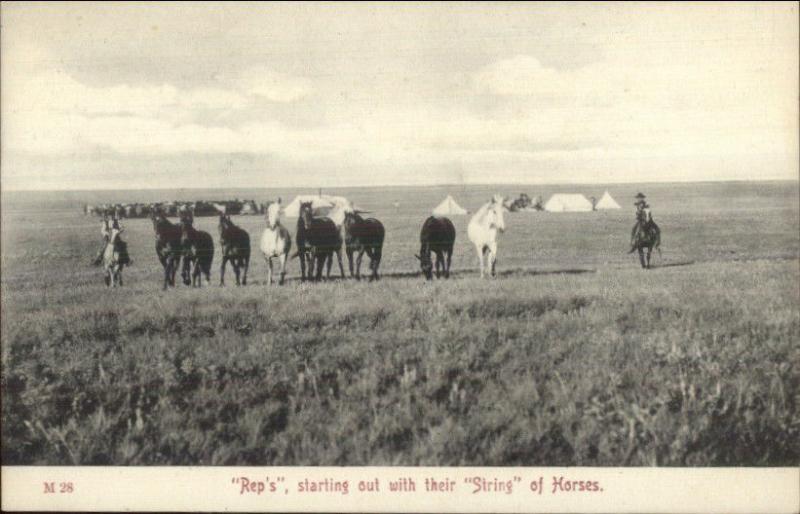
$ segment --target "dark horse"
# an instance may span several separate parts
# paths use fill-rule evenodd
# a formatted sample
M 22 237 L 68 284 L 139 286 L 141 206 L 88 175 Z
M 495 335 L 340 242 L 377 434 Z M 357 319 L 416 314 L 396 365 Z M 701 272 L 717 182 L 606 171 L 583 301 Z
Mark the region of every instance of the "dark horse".
M 327 217 L 317 218 L 313 217 L 312 202 L 302 202 L 300 208 L 297 239 L 298 249 L 298 254 L 301 258 L 301 270 L 303 266 L 303 252 L 308 256 L 309 269 L 307 278 L 312 278 L 316 262 L 316 274 L 314 280 L 321 281 L 323 268 L 326 262 L 328 263 L 327 278 L 330 278 L 330 268 L 335 251 L 339 257 L 339 262 L 342 278 L 345 277 L 340 253 L 343 241 L 341 235 L 334 222 Z
M 301 275 L 301 281 L 305 281 L 306 279 L 310 279 L 313 274 L 313 263 L 311 260 L 310 249 L 306 242 L 306 225 L 301 213 L 298 217 L 296 228 L 296 234 L 295 239 L 297 247 L 296 253 L 291 258 L 299 257 L 300 261 Z M 308 264 L 308 274 L 306 270 Z
M 182 274 L 185 285 L 201 286 L 201 273 L 205 275 L 206 281 L 210 283 L 210 273 L 213 260 L 214 250 L 213 240 L 210 234 L 204 231 L 196 230 L 193 226 L 193 215 L 189 212 L 181 213 L 182 242 L 184 250 L 184 257 Z
M 167 290 L 168 286 L 175 286 L 175 277 L 183 252 L 181 226 L 171 223 L 165 216 L 161 210 L 151 212 L 151 219 L 153 224 L 155 235 L 155 249 L 160 262 L 164 269 L 164 282 L 163 289 Z
M 228 215 L 220 214 L 218 227 L 220 236 L 220 244 L 222 251 L 222 260 L 220 274 L 220 286 L 224 285 L 224 278 L 227 261 L 230 261 L 236 277 L 236 284 L 240 286 L 240 274 L 242 272 L 241 285 L 247 285 L 247 275 L 251 251 L 250 237 L 247 232 L 233 223 Z
M 414 255 L 420 262 L 421 269 L 428 281 L 432 279 L 433 265 L 431 259 L 431 251 L 436 254 L 436 277 L 440 279 L 440 268 L 445 278 L 449 278 L 450 265 L 456 233 L 454 225 L 448 218 L 431 216 L 425 220 L 421 229 L 420 238 L 421 245 L 419 255 Z
M 632 247 L 629 254 L 638 249 L 639 258 L 642 268 L 649 269 L 650 265 L 652 250 L 656 248 L 661 255 L 660 243 L 661 241 L 660 230 L 651 217 L 647 219 L 644 210 L 637 215 L 637 226 L 635 229 L 635 234 Z M 645 249 L 647 250 L 645 256 Z
M 370 281 L 379 279 L 378 270 L 382 255 L 382 250 L 385 234 L 385 229 L 381 222 L 374 218 L 363 219 L 357 212 L 349 211 L 345 213 L 343 226 L 345 231 L 345 244 L 351 278 L 353 274 L 353 253 L 357 251 L 357 257 L 355 269 L 355 278 L 360 281 L 360 268 L 362 259 L 365 251 L 370 258 L 370 268 L 371 272 Z

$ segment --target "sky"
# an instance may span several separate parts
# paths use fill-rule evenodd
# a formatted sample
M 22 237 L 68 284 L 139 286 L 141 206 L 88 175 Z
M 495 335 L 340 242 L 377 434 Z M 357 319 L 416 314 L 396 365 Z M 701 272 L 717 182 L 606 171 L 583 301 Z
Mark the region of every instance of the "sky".
M 588 183 L 798 179 L 798 3 L 790 3 L 250 3 L 23 3 L 2 4 L 0 108 L 0 186 L 4 190 L 114 189 L 193 187 L 309 187 L 501 183 Z

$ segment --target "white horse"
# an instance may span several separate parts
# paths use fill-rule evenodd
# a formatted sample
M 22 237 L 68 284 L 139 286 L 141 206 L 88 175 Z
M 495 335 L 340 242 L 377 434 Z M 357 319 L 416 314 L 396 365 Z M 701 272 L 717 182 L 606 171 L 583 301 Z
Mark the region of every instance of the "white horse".
M 118 238 L 122 230 L 116 223 L 108 229 L 108 241 L 103 253 L 103 265 L 105 273 L 105 281 L 107 286 L 115 288 L 118 282 L 121 287 L 123 284 L 121 272 L 124 264 L 122 262 L 122 250 L 120 246 Z
M 468 225 L 468 236 L 476 248 L 480 262 L 480 277 L 484 278 L 485 270 L 490 272 L 491 276 L 495 277 L 495 267 L 497 255 L 497 232 L 504 233 L 505 227 L 503 213 L 506 208 L 504 198 L 499 195 L 494 195 L 491 201 L 482 206 L 471 219 Z
M 267 226 L 263 233 L 260 244 L 260 248 L 268 264 L 268 285 L 272 285 L 273 266 L 272 259 L 276 257 L 280 260 L 280 275 L 279 284 L 283 285 L 286 272 L 286 264 L 291 247 L 291 237 L 289 232 L 280 222 L 281 199 L 276 202 L 271 203 L 267 208 L 266 216 Z

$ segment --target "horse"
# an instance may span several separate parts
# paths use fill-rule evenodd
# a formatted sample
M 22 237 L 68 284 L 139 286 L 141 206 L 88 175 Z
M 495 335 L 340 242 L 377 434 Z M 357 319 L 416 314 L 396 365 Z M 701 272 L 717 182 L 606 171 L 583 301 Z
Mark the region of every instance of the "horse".
M 117 281 L 121 287 L 123 285 L 122 274 L 122 270 L 125 265 L 129 263 L 127 251 L 127 244 L 122 241 L 119 237 L 122 231 L 115 219 L 114 223 L 109 232 L 109 238 L 103 253 L 103 266 L 105 273 L 105 282 L 108 287 L 116 287 Z
M 243 229 L 234 224 L 228 216 L 224 212 L 220 214 L 218 227 L 220 238 L 220 244 L 222 255 L 222 260 L 220 272 L 220 286 L 224 286 L 224 279 L 227 261 L 231 263 L 236 277 L 236 282 L 237 286 L 247 284 L 247 275 L 251 253 L 251 244 L 249 234 Z M 240 273 L 242 274 L 240 283 Z
M 449 278 L 451 260 L 456 233 L 453 223 L 448 218 L 430 216 L 424 221 L 420 235 L 420 249 L 419 254 L 414 256 L 420 261 L 421 269 L 427 280 L 432 280 L 433 266 L 430 253 L 434 252 L 436 256 L 436 277 L 440 279 L 440 268 L 445 278 Z
M 302 232 L 305 252 L 309 255 L 309 279 L 314 271 L 314 263 L 316 263 L 316 273 L 315 280 L 321 280 L 323 267 L 327 261 L 327 278 L 330 279 L 330 270 L 334 252 L 337 255 L 342 279 L 345 275 L 341 255 L 341 249 L 343 242 L 340 231 L 332 220 L 326 217 L 318 218 L 313 217 L 312 202 L 301 202 L 300 207 L 300 212 L 298 228 L 302 222 L 303 227 Z
M 661 256 L 660 242 L 661 244 L 660 228 L 656 225 L 651 216 L 649 216 L 642 210 L 637 216 L 637 221 L 638 229 L 636 233 L 630 253 L 637 249 L 641 266 L 644 269 L 650 269 L 651 254 L 653 249 L 657 249 Z M 645 256 L 645 248 L 647 251 Z
M 353 255 L 357 251 L 355 271 L 355 278 L 360 281 L 360 266 L 365 251 L 370 259 L 370 281 L 379 279 L 378 270 L 382 255 L 382 249 L 385 236 L 385 230 L 383 224 L 375 218 L 362 218 L 359 211 L 347 209 L 344 214 L 343 226 L 345 234 L 344 239 L 350 274 L 352 278 L 354 274 Z
M 185 284 L 197 287 L 201 286 L 201 274 L 205 275 L 206 283 L 210 283 L 210 273 L 214 252 L 213 240 L 210 234 L 204 231 L 196 230 L 193 226 L 193 215 L 189 212 L 183 212 L 181 216 L 181 240 L 184 251 L 183 271 L 182 275 Z
M 266 210 L 266 218 L 267 226 L 262 235 L 260 247 L 268 265 L 268 285 L 272 285 L 273 266 L 272 260 L 275 256 L 280 260 L 280 272 L 279 285 L 283 285 L 286 272 L 286 264 L 291 247 L 291 237 L 288 230 L 280 223 L 280 217 L 281 201 L 279 197 L 277 202 L 270 203 Z M 301 267 L 305 277 L 305 269 L 304 262 L 306 257 L 304 254 L 301 258 Z
M 155 249 L 158 257 L 164 269 L 164 282 L 163 289 L 166 290 L 170 286 L 175 286 L 175 276 L 183 254 L 182 233 L 181 226 L 171 223 L 160 209 L 154 209 L 151 213 L 151 219 L 153 224 L 155 235 Z
M 505 231 L 503 212 L 507 208 L 503 197 L 495 194 L 492 199 L 481 207 L 470 220 L 467 231 L 470 241 L 475 245 L 479 260 L 481 278 L 485 277 L 485 270 L 490 272 L 492 277 L 496 276 L 495 268 L 497 256 L 497 234 Z

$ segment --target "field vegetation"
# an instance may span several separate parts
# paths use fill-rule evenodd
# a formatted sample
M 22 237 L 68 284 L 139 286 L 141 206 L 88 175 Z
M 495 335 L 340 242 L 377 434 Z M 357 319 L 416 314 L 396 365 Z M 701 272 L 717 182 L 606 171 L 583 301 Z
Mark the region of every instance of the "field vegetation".
M 123 223 L 135 265 L 125 271 L 125 288 L 106 289 L 100 271 L 87 264 L 99 247 L 99 222 L 82 216 L 79 203 L 92 196 L 116 202 L 115 193 L 2 196 L 2 456 L 4 464 L 159 465 L 330 465 L 786 466 L 800 463 L 800 212 L 796 182 L 646 186 L 663 235 L 664 254 L 645 272 L 627 250 L 631 211 L 578 214 L 507 214 L 496 280 L 478 280 L 476 257 L 466 240 L 466 218 L 455 219 L 458 235 L 452 280 L 427 283 L 415 272 L 418 231 L 426 212 L 443 197 L 446 189 L 351 190 L 342 192 L 377 215 L 388 228 L 381 282 L 334 281 L 310 285 L 292 279 L 283 287 L 266 288 L 264 260 L 254 254 L 250 286 L 219 288 L 216 258 L 211 288 L 162 290 L 149 221 L 131 220 Z M 519 188 L 466 187 L 454 197 L 472 212 L 496 190 L 514 196 Z M 237 217 L 258 245 L 263 219 Z M 141 192 L 131 202 L 204 194 Z M 610 192 L 624 205 L 640 186 L 611 187 Z M 195 220 L 217 239 L 214 219 Z M 262 196 L 291 198 L 292 191 L 269 192 Z M 290 278 L 299 273 L 296 261 L 290 266 Z

